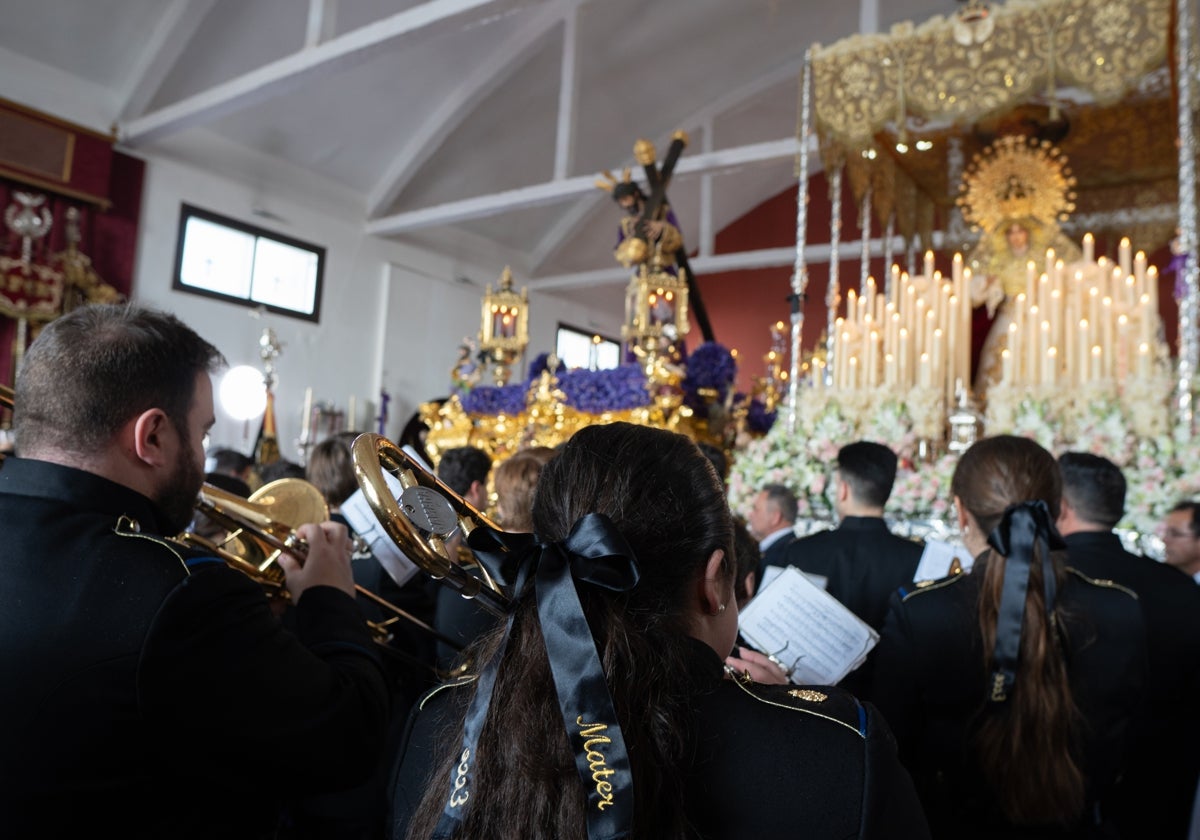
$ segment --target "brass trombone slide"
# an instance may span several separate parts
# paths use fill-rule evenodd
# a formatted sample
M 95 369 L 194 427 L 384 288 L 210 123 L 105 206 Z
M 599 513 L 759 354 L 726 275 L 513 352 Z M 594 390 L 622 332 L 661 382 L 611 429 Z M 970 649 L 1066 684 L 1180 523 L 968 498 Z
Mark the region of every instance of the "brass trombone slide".
M 328 519 L 328 508 L 320 492 L 314 485 L 300 479 L 286 478 L 263 485 L 248 500 L 207 483 L 203 485 L 195 507 L 231 532 L 230 536 L 220 544 L 192 535 L 184 535 L 181 540 L 213 551 L 228 564 L 254 578 L 272 594 L 287 598 L 283 569 L 275 562 L 281 552 L 286 551 L 303 560 L 307 554 L 307 543 L 295 534 L 295 528 L 306 522 L 320 522 Z M 392 613 L 396 618 L 371 625 L 378 638 L 389 633 L 387 625 L 401 618 L 457 650 L 462 647 L 459 642 L 444 635 L 420 619 L 356 583 L 354 591 Z
M 383 435 L 363 433 L 352 444 L 352 460 L 357 480 L 372 511 L 387 534 L 409 559 L 429 575 L 498 617 L 506 616 L 511 601 L 481 563 L 477 565 L 483 579 L 475 577 L 450 557 L 444 541 L 459 527 L 465 543 L 476 528 L 484 527 L 500 532 L 499 526 L 427 471 Z M 403 490 L 398 500 L 384 479 L 384 468 L 397 477 Z

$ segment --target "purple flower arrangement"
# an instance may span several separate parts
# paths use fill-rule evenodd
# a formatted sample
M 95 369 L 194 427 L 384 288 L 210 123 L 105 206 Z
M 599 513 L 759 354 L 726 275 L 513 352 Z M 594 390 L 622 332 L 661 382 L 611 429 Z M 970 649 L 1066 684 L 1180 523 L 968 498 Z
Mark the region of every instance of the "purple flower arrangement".
M 558 375 L 559 387 L 565 395 L 569 406 L 579 411 L 595 414 L 611 411 L 626 410 L 648 405 L 649 399 L 645 386 L 645 375 L 638 364 L 625 364 L 612 369 L 592 371 L 580 368 Z
M 686 375 L 682 382 L 685 404 L 694 410 L 703 411 L 709 402 L 698 393 L 702 389 L 713 389 L 716 393 L 716 402 L 723 404 L 736 378 L 737 367 L 732 353 L 724 346 L 716 342 L 704 342 L 688 356 L 686 363 Z
M 502 386 L 477 386 L 461 398 L 463 408 L 467 413 L 485 415 L 501 415 L 514 416 L 524 411 L 526 403 L 527 383 Z
M 767 411 L 763 402 L 755 397 L 749 404 L 746 420 L 747 429 L 753 432 L 765 434 L 773 425 L 777 416 L 777 411 Z

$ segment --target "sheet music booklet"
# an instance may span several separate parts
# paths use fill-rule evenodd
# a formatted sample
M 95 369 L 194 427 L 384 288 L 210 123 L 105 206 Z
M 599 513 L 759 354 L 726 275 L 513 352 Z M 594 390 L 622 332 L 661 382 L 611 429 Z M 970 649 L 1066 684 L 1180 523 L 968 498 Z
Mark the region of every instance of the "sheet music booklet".
M 746 606 L 739 619 L 739 628 L 744 639 L 758 651 L 775 656 L 785 669 L 791 669 L 790 682 L 798 684 L 834 685 L 863 663 L 879 637 L 877 632 L 795 567 L 787 567 Z

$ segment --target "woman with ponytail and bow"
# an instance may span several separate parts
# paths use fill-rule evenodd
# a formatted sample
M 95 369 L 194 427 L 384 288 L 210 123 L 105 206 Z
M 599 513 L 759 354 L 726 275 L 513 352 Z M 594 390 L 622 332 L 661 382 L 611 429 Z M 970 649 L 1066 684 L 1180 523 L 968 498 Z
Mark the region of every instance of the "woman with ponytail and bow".
M 541 472 L 532 511 L 536 535 L 506 562 L 502 574 L 514 594 L 511 614 L 473 649 L 477 673 L 431 692 L 413 713 L 393 784 L 394 838 L 552 838 L 559 840 L 626 838 L 924 838 L 929 833 L 910 778 L 898 762 L 893 738 L 877 712 L 838 688 L 758 684 L 726 661 L 738 633 L 732 520 L 719 477 L 692 440 L 664 430 L 621 423 L 584 428 Z
M 1093 580 L 1066 566 L 1065 545 L 1055 529 L 1062 483 L 1054 457 L 1030 439 L 999 435 L 976 442 L 960 458 L 951 485 L 964 544 L 976 559 L 970 572 L 894 595 L 875 656 L 873 699 L 896 733 L 902 759 L 913 776 L 936 838 L 1115 838 L 1104 814 L 1104 799 L 1119 777 L 1123 755 L 1143 697 L 1145 681 L 1145 635 L 1140 607 L 1133 592 L 1106 581 Z

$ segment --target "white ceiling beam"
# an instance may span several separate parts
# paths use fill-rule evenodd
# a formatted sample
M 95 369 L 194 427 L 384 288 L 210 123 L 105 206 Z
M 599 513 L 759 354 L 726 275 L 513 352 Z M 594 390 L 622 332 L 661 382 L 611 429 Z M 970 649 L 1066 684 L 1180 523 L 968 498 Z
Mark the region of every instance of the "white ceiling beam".
M 714 100 L 682 122 L 686 131 L 705 127 L 726 111 L 766 91 L 791 79 L 798 79 L 803 63 L 802 57 L 779 66 L 770 72 L 755 79 L 751 82 Z M 574 232 L 603 198 L 598 193 L 583 197 L 562 214 L 531 251 L 530 263 L 535 269 L 544 263 Z
M 460 17 L 478 8 L 494 4 L 502 0 L 431 0 L 425 3 L 355 30 L 318 46 L 298 52 L 127 123 L 121 132 L 122 140 L 130 145 L 146 143 L 199 124 L 206 123 L 295 89 L 317 76 L 360 64 L 384 49 L 395 47 L 393 42 L 404 37 L 426 37 L 450 27 Z
M 369 235 L 388 236 L 434 226 L 449 224 L 557 202 L 579 196 L 595 189 L 593 175 L 557 180 L 484 196 L 480 196 L 376 219 L 368 223 L 366 230 Z M 730 148 L 681 159 L 675 167 L 675 175 L 716 171 L 792 157 L 797 153 L 798 143 L 794 137 Z
M 554 173 L 554 179 L 559 180 L 566 178 L 572 163 L 573 131 L 575 104 L 577 97 L 577 46 L 578 6 L 571 6 L 564 17 L 564 29 L 557 122 Z
M 145 47 L 139 54 L 122 88 L 118 93 L 118 113 L 121 119 L 127 119 L 144 111 L 208 13 L 215 4 L 215 0 L 173 0 L 160 16 Z
M 442 99 L 436 110 L 427 118 L 393 157 L 393 162 L 382 175 L 377 186 L 368 197 L 368 216 L 374 216 L 386 211 L 425 163 L 480 103 L 511 77 L 529 57 L 531 52 L 564 17 L 561 6 L 553 5 L 542 10 L 526 25 L 492 50 L 486 60 L 475 65 L 451 94 Z
M 305 48 L 311 48 L 331 38 L 336 30 L 336 22 L 337 0 L 310 0 L 306 31 Z
M 793 266 L 797 254 L 794 246 L 781 247 L 690 258 L 689 264 L 695 276 L 732 271 Z M 611 268 L 540 278 L 530 278 L 528 284 L 531 290 L 548 291 L 624 283 L 630 279 L 630 270 L 617 266 Z M 833 252 L 829 243 L 808 244 L 805 248 L 805 260 L 810 264 L 828 263 Z M 839 244 L 839 255 L 860 254 L 862 250 L 862 240 Z M 881 237 L 869 240 L 871 257 L 883 256 L 885 240 Z M 893 239 L 893 249 L 897 254 L 906 247 L 903 238 L 896 235 Z M 941 242 L 935 232 L 935 247 Z

